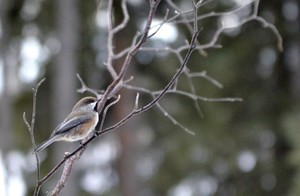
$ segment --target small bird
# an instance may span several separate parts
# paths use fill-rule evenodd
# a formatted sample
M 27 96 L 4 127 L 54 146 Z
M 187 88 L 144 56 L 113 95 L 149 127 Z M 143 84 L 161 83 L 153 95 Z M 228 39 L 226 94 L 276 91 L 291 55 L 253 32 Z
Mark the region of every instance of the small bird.
M 94 97 L 85 97 L 76 103 L 71 112 L 62 123 L 57 126 L 51 135 L 49 139 L 40 144 L 35 150 L 36 153 L 44 149 L 54 142 L 59 141 L 69 141 L 71 142 L 81 140 L 87 137 L 95 128 L 99 120 L 97 109 L 97 104 L 98 100 Z

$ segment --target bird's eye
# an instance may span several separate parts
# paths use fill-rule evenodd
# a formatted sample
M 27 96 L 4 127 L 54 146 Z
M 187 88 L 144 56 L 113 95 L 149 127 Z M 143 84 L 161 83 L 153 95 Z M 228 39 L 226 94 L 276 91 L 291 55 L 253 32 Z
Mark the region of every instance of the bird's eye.
M 96 101 L 89 99 L 91 100 L 87 100 L 87 104 L 90 104 Z
M 96 100 L 92 99 L 88 99 L 85 101 L 87 105 L 93 103 L 95 103 Z

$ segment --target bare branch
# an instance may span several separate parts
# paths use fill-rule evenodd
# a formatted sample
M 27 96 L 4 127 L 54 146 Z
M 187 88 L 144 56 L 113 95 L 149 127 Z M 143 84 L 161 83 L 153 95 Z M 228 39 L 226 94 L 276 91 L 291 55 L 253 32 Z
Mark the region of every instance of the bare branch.
M 132 42 L 130 47 L 126 48 L 113 56 L 113 58 L 112 56 L 113 60 L 118 59 L 122 57 L 127 54 L 128 54 L 128 53 L 131 49 L 137 42 L 139 35 L 140 37 L 140 32 L 137 32 L 133 38 Z
M 121 6 L 124 17 L 122 22 L 117 26 L 113 29 L 112 28 L 112 33 L 115 34 L 124 29 L 128 23 L 130 18 L 128 12 L 128 10 L 126 4 L 126 0 L 122 0 Z
M 137 93 L 136 96 L 134 108 L 135 110 L 138 109 L 139 95 L 139 93 Z
M 207 80 L 211 83 L 217 87 L 221 89 L 222 87 L 223 89 L 223 84 L 218 81 L 210 76 L 206 74 L 208 73 L 205 71 L 201 71 L 203 72 L 192 73 L 188 73 L 188 77 L 192 77 L 190 78 L 197 77 L 201 77 Z
M 36 145 L 34 135 L 34 131 L 36 112 L 36 104 L 37 98 L 36 100 L 38 90 L 41 85 L 45 80 L 45 77 L 38 82 L 38 83 L 35 88 L 32 89 L 33 93 L 33 103 L 31 120 L 31 124 L 29 124 L 26 118 L 26 114 L 24 111 L 23 116 L 23 120 L 30 134 L 30 136 L 33 148 L 34 150 L 36 147 Z M 40 188 L 39 184 L 40 174 L 40 161 L 37 153 L 33 153 L 35 154 L 36 163 L 37 167 L 37 174 L 36 187 L 34 191 L 34 195 L 38 195 Z
M 166 118 L 167 117 L 174 125 L 179 127 L 186 132 L 192 135 L 195 135 L 195 132 L 192 131 L 180 123 L 172 116 L 157 102 L 156 105 Z
M 101 95 L 101 93 L 102 95 L 104 91 L 100 90 L 102 91 L 100 91 L 96 89 L 89 88 L 85 83 L 79 74 L 77 73 L 76 75 L 81 84 L 81 88 L 76 91 L 80 93 L 88 92 L 93 94 L 99 99 Z
M 103 125 L 105 120 L 108 109 L 114 105 L 118 102 L 119 102 L 119 101 L 121 97 L 122 96 L 118 95 L 117 99 L 109 104 L 107 105 L 103 111 L 102 118 L 100 124 L 99 130 L 102 130 L 103 129 Z
M 235 8 L 232 10 L 221 12 L 212 12 L 198 16 L 197 17 L 197 21 L 198 21 L 213 17 L 219 17 L 229 15 L 231 15 L 240 11 L 246 7 L 252 5 L 254 5 L 253 12 L 251 15 L 240 21 L 240 23 L 236 26 L 241 26 L 250 21 L 256 20 L 257 21 L 261 23 L 262 23 L 265 28 L 270 28 L 275 35 L 277 39 L 277 47 L 279 51 L 283 50 L 282 42 L 283 44 L 282 38 L 278 30 L 274 25 L 269 23 L 263 18 L 259 16 L 258 15 L 258 8 L 260 1 L 258 0 L 253 0 L 239 7 Z M 179 13 L 165 21 L 163 22 L 166 23 L 171 23 L 175 24 L 182 23 L 185 25 L 189 24 L 190 22 L 194 22 L 194 26 L 196 24 L 195 21 L 195 17 L 193 16 L 189 20 L 185 15 L 193 13 L 195 10 L 195 6 L 193 10 L 181 11 L 171 0 L 167 0 L 167 3 L 176 10 L 180 12 Z M 220 45 L 216 45 L 216 42 L 219 38 L 220 34 L 226 30 L 228 30 L 231 28 L 227 28 L 219 27 L 219 28 L 215 33 L 212 38 L 209 42 L 205 44 L 201 44 L 201 46 L 198 42 L 197 45 L 198 45 L 196 49 L 201 51 L 204 55 L 203 50 L 209 48 L 220 48 L 221 46 Z M 168 52 L 170 48 L 155 48 L 156 51 L 164 51 Z M 202 2 L 201 6 L 209 2 L 207 1 L 203 2 Z M 183 50 L 187 50 L 188 46 L 186 46 L 182 48 Z M 188 29 L 191 33 L 191 26 L 187 26 Z M 175 20 L 179 17 L 183 18 L 180 20 Z M 147 51 L 147 49 L 143 48 L 144 51 Z M 150 51 L 152 50 L 153 51 L 155 49 L 150 49 Z
M 283 50 L 283 40 L 278 30 L 274 25 L 269 23 L 263 18 L 259 16 L 258 16 L 255 18 L 253 19 L 256 20 L 262 23 L 265 28 L 270 28 L 277 38 L 277 47 L 280 52 L 284 51 Z
M 169 94 L 176 94 L 185 96 L 190 98 L 194 100 L 200 100 L 208 102 L 231 102 L 242 101 L 242 98 L 227 97 L 225 98 L 209 98 L 201 96 L 200 96 L 190 93 L 178 90 L 170 90 L 166 92 Z M 153 94 L 160 94 L 161 92 L 159 91 L 157 92 L 153 92 Z
M 193 100 L 193 101 L 197 101 L 199 100 L 209 102 L 231 102 L 242 101 L 242 99 L 240 98 L 229 97 L 221 98 L 209 98 L 201 96 L 198 96 L 193 93 L 190 93 L 178 90 L 172 89 L 171 89 L 167 91 L 166 94 L 170 94 L 169 93 L 181 95 L 189 98 Z M 183 130 L 193 135 L 194 135 L 194 132 L 190 130 L 180 123 L 173 117 L 163 108 L 159 102 L 157 102 L 156 105 L 165 117 L 167 117 L 174 125 L 178 126 Z M 124 88 L 131 90 L 133 90 L 144 93 L 148 94 L 154 99 L 157 95 L 161 93 L 163 91 L 151 91 L 147 89 L 139 87 L 128 85 L 124 85 Z
M 151 24 L 157 7 L 159 4 L 161 0 L 153 1 L 150 5 L 150 10 L 148 16 L 146 25 L 143 32 L 142 36 L 138 42 L 130 49 L 123 64 L 122 68 L 117 78 L 109 85 L 104 94 L 102 98 L 98 104 L 98 109 L 97 107 L 98 112 L 101 112 L 108 98 L 112 97 L 113 96 L 112 92 L 116 93 L 118 91 L 114 91 L 114 90 L 122 81 L 130 64 L 132 58 L 147 40 L 148 35 Z
M 148 40 L 149 39 L 155 35 L 161 28 L 165 23 L 165 21 L 166 21 L 169 14 L 169 9 L 167 9 L 163 22 L 161 22 L 157 29 L 154 31 L 156 32 L 154 32 L 150 35 L 148 36 Z
M 193 32 L 197 32 L 198 30 L 198 24 L 196 20 L 198 13 L 198 8 L 194 5 L 194 9 L 191 10 L 186 12 L 182 12 L 177 5 L 172 2 L 172 0 L 167 0 L 167 3 L 174 9 L 178 12 L 179 10 L 179 14 L 175 15 L 176 17 L 172 18 L 168 21 L 167 22 L 171 21 L 177 18 L 178 17 L 176 16 L 181 16 L 184 22 L 183 23 L 191 34 L 193 34 Z M 189 23 L 187 19 L 185 14 L 188 14 L 186 13 L 191 13 L 193 14 L 194 22 L 194 26 L 192 27 Z M 204 50 L 200 48 L 197 48 L 198 51 L 201 55 L 206 56 L 206 54 Z M 199 41 L 197 39 L 195 44 L 200 45 Z M 192 1 L 194 2 L 194 0 Z
M 77 153 L 69 158 L 66 162 L 62 173 L 61 177 L 57 183 L 54 188 L 48 195 L 54 196 L 58 196 L 60 192 L 65 186 L 69 177 L 70 176 L 72 167 L 76 160 L 78 160 L 83 152 L 84 151 L 79 151 L 81 152 Z
M 65 162 L 79 151 L 82 150 L 83 147 L 81 145 L 81 148 L 80 148 L 68 155 L 64 157 L 64 159 L 57 164 L 53 169 L 52 167 L 52 170 L 46 174 L 43 178 L 38 181 L 38 184 L 36 188 L 40 189 L 40 188 L 46 181 L 50 179 L 50 176 L 51 178 Z M 38 195 L 38 194 L 39 193 L 35 194 Z

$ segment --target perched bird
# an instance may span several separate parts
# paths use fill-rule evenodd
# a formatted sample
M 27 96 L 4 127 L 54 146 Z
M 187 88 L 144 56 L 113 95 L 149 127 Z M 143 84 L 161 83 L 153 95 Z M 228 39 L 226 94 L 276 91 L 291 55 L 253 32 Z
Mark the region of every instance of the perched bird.
M 39 151 L 44 149 L 48 146 L 54 142 L 59 141 L 69 141 L 71 142 L 81 140 L 87 137 L 95 128 L 97 124 L 99 119 L 97 111 L 97 102 L 98 100 L 94 97 L 85 97 L 76 103 L 71 112 L 62 123 L 57 126 L 51 135 L 49 139 L 40 144 L 35 150 L 35 152 L 39 152 Z

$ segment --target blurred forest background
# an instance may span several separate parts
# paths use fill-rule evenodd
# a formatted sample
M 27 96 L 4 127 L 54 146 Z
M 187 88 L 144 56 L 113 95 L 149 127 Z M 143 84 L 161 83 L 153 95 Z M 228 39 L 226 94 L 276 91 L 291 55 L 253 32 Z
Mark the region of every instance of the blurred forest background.
M 299 0 L 261 0 L 258 14 L 277 27 L 284 41 L 284 50 L 280 53 L 277 47 L 277 38 L 271 30 L 254 21 L 222 34 L 219 38 L 218 44 L 222 44 L 222 49 L 208 49 L 206 57 L 195 52 L 188 64 L 189 69 L 196 71 L 204 71 L 222 84 L 224 88 L 218 88 L 210 82 L 202 78 L 193 79 L 196 85 L 196 94 L 209 98 L 232 97 L 241 97 L 243 102 L 199 102 L 202 114 L 198 113 L 192 100 L 178 95 L 167 95 L 161 102 L 168 112 L 187 128 L 195 132 L 195 136 L 188 134 L 170 121 L 157 109 L 153 109 L 133 119 L 124 126 L 98 139 L 89 146 L 82 157 L 74 166 L 73 171 L 62 195 L 122 195 L 126 196 L 143 195 L 160 195 L 181 196 L 206 195 L 300 195 L 300 69 Z M 80 85 L 75 73 L 80 74 L 88 86 L 97 89 L 103 89 L 112 81 L 105 67 L 107 35 L 106 0 L 98 7 L 98 1 L 61 0 L 48 1 L 44 0 L 0 0 L 0 185 L 0 195 L 32 195 L 36 179 L 35 172 L 36 166 L 29 134 L 22 120 L 24 110 L 29 118 L 32 110 L 32 89 L 43 76 L 47 78 L 38 92 L 37 111 L 35 134 L 36 142 L 40 143 L 48 137 L 54 128 L 68 113 L 79 98 L 85 96 L 76 92 Z M 132 65 L 129 75 L 135 75 L 133 83 L 154 90 L 159 90 L 165 85 L 179 65 L 170 53 L 139 52 Z M 148 1 L 128 0 L 130 19 L 129 27 L 120 34 L 114 42 L 115 49 L 127 47 L 134 34 L 143 27 L 149 7 Z M 148 45 L 155 47 L 179 47 L 189 35 L 183 25 L 168 24 Z M 46 174 L 63 156 L 63 152 L 75 149 L 78 143 L 70 144 L 56 143 L 40 153 L 42 174 Z M 111 124 L 120 119 L 133 108 L 135 93 L 127 90 L 122 92 L 122 99 L 110 112 L 106 123 Z M 241 5 L 242 0 L 212 0 L 199 10 L 199 14 L 232 10 Z M 199 36 L 200 44 L 209 41 L 220 23 L 219 16 L 199 22 L 199 27 L 203 28 Z M 51 189 L 60 176 L 60 170 L 42 189 L 43 193 Z M 114 9 L 117 21 L 123 19 L 119 1 L 114 1 Z M 163 18 L 167 8 L 164 0 L 157 11 L 157 18 Z M 174 1 L 176 4 L 186 10 L 190 9 L 191 1 Z M 248 5 L 234 18 L 249 14 L 253 7 Z M 142 96 L 140 105 L 148 102 L 150 97 Z M 187 81 L 183 79 L 178 85 L 185 89 Z

